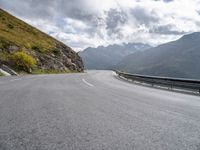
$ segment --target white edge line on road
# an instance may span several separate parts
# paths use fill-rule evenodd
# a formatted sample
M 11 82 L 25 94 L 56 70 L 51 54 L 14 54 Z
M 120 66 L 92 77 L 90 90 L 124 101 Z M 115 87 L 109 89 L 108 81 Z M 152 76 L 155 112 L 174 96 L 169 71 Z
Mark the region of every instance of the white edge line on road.
M 89 83 L 84 79 L 82 79 L 83 82 L 89 86 L 93 87 L 95 86 Z
M 17 80 L 21 80 L 21 78 L 16 79 L 10 80 L 10 82 L 17 81 Z
M 0 85 L 7 84 L 10 82 L 12 82 L 17 81 L 22 79 L 20 78 L 16 78 L 18 79 L 13 79 L 6 82 L 0 82 Z

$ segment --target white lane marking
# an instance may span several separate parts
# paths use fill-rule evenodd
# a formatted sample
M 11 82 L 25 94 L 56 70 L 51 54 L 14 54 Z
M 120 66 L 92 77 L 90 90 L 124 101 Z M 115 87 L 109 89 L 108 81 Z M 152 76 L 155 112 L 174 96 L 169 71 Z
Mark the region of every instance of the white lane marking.
M 24 78 L 20 77 L 17 77 L 19 78 L 13 79 L 11 81 L 11 79 L 4 82 L 1 82 L 0 80 L 0 85 L 8 84 L 8 83 L 21 80 Z
M 95 86 L 91 84 L 84 79 L 82 79 L 83 82 L 89 86 L 93 87 Z
M 21 78 L 9 80 L 6 82 L 0 82 L 0 85 L 9 84 L 7 83 L 17 81 L 22 79 Z
M 16 79 L 10 80 L 10 82 L 21 80 L 21 78 Z

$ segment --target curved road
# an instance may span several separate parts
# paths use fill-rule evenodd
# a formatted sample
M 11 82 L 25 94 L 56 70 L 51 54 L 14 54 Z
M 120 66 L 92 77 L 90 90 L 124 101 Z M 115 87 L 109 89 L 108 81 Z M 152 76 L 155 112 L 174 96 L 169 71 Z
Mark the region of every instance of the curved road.
M 156 89 L 133 84 L 122 81 L 116 78 L 113 72 L 109 71 L 89 71 L 88 73 L 78 74 L 52 75 L 25 76 L 23 77 L 4 77 L 0 78 L 0 150 L 130 150 L 200 150 L 200 97 Z

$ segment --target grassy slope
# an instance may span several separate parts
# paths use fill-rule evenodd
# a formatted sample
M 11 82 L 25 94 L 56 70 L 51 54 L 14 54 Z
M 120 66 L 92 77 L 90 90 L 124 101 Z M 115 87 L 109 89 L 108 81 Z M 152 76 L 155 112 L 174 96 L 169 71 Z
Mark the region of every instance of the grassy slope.
M 6 48 L 6 47 L 9 43 L 13 43 L 22 48 L 35 49 L 37 50 L 36 46 L 37 47 L 39 47 L 41 51 L 45 52 L 48 51 L 52 50 L 55 46 L 56 40 L 33 27 L 20 20 L 16 18 L 4 11 L 5 10 L 0 9 L 0 39 L 1 43 L 0 48 Z

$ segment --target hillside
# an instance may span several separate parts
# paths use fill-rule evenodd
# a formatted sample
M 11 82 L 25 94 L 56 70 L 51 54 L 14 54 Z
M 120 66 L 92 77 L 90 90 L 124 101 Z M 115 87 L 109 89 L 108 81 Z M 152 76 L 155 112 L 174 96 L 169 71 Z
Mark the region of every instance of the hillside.
M 117 44 L 106 46 L 108 47 L 100 46 L 96 48 L 90 48 L 90 47 L 79 53 L 82 58 L 86 69 L 110 69 L 125 57 L 137 51 L 141 51 L 152 47 L 150 46 L 145 44 L 139 43 L 127 43 L 129 44 L 117 45 Z
M 116 64 L 116 69 L 117 69 L 132 73 L 149 75 L 162 76 L 174 77 L 183 78 L 193 78 L 200 79 L 200 33 L 196 32 L 196 33 L 189 34 L 184 36 L 178 40 L 164 44 L 154 48 L 149 49 L 148 51 L 142 52 L 138 52 L 134 54 L 130 55 L 126 57 L 117 65 Z
M 0 10 L 0 66 L 3 64 L 7 65 L 13 69 L 18 72 L 27 72 L 31 73 L 38 72 L 69 72 L 74 71 L 78 72 L 83 71 L 83 64 L 81 59 L 78 54 L 69 47 L 35 28 L 20 20 L 1 9 Z

